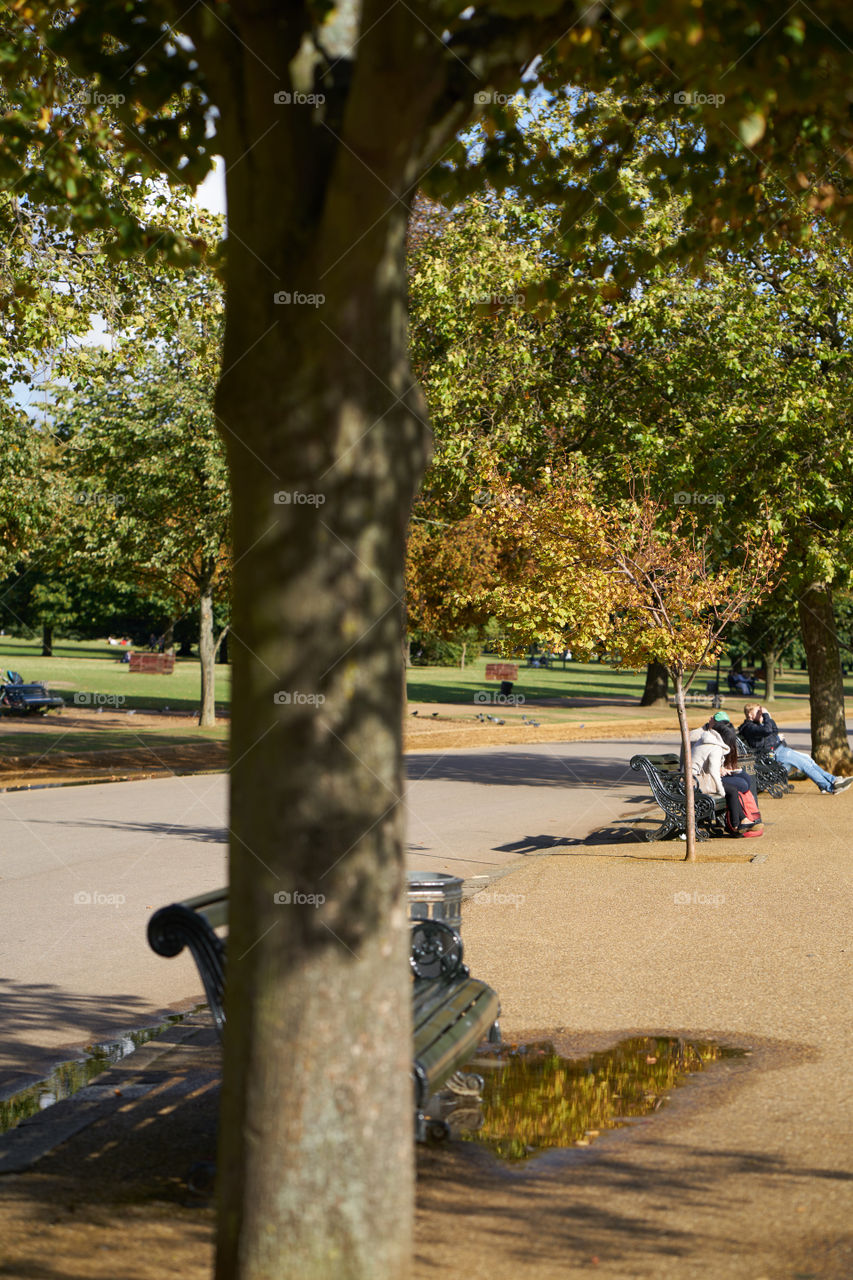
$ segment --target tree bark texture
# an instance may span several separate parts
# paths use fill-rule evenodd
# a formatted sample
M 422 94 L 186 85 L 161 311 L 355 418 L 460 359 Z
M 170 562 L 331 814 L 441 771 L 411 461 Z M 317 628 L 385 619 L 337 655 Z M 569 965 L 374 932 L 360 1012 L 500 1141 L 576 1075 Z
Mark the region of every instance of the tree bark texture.
M 200 727 L 215 727 L 215 671 L 216 649 L 214 634 L 213 603 L 212 588 L 209 581 L 202 585 L 200 593 L 200 606 L 199 617 L 200 621 L 199 640 L 200 676 L 201 681 L 199 723 Z
M 779 651 L 774 648 L 766 648 L 763 655 L 764 667 L 763 677 L 765 686 L 764 702 L 769 703 L 775 696 L 775 682 L 777 665 L 779 657 Z
M 663 663 L 652 662 L 647 665 L 645 688 L 639 704 L 643 706 L 667 704 L 668 678 L 669 674 L 667 668 Z
M 274 104 L 303 37 L 273 5 L 242 23 L 236 82 L 217 85 L 226 155 L 229 222 L 226 338 L 217 410 L 228 453 L 232 487 L 235 579 L 230 639 L 233 665 L 229 962 L 219 1177 L 218 1280 L 403 1280 L 410 1274 L 413 1212 L 413 1121 L 410 972 L 401 803 L 403 686 L 400 669 L 405 531 L 412 500 L 430 452 L 425 403 L 409 367 L 405 257 L 407 219 L 418 171 L 407 140 L 420 137 L 428 102 L 441 86 L 430 70 L 432 38 L 402 6 L 387 12 L 360 45 L 347 102 L 346 145 L 338 145 L 334 124 L 309 106 Z M 405 71 L 415 47 L 423 56 L 416 81 Z
M 831 588 L 822 582 L 805 585 L 799 596 L 799 612 L 802 635 L 808 665 L 811 718 L 812 756 L 822 767 L 834 773 L 853 773 L 853 763 L 847 738 L 843 683 Z

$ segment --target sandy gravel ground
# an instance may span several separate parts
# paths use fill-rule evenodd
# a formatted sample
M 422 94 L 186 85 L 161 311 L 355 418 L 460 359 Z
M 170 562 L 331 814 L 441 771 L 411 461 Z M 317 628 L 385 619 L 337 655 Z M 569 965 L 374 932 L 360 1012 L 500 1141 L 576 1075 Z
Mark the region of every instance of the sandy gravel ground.
M 607 846 L 544 857 L 499 880 L 490 899 L 465 905 L 463 915 L 466 961 L 501 993 L 504 1038 L 521 1039 L 555 1033 L 564 1048 L 578 1054 L 611 1045 L 633 1032 L 680 1034 L 752 1048 L 751 1057 L 706 1071 L 674 1094 L 669 1106 L 635 1128 L 608 1133 L 586 1149 L 540 1157 L 518 1172 L 465 1145 L 421 1154 L 418 1280 L 437 1274 L 439 1267 L 474 1280 L 576 1276 L 767 1280 L 853 1277 L 853 1196 L 851 1192 L 851 1072 L 850 867 L 853 797 L 823 798 L 811 784 L 799 784 L 794 794 L 777 801 L 762 797 L 766 834 L 761 840 L 708 842 L 697 864 L 673 862 L 674 844 Z
M 604 1135 L 587 1148 L 548 1154 L 520 1167 L 501 1165 L 482 1149 L 458 1141 L 436 1151 L 420 1148 L 415 1280 L 541 1280 L 580 1276 L 666 1280 L 848 1280 L 853 1273 L 850 1064 L 851 1006 L 849 919 L 853 796 L 824 799 L 807 783 L 792 796 L 762 803 L 767 833 L 761 840 L 709 842 L 695 865 L 675 861 L 684 846 L 623 844 L 577 846 L 527 862 L 463 909 L 467 961 L 501 993 L 505 1039 L 555 1037 L 565 1053 L 581 1054 L 611 1045 L 633 1033 L 665 1033 L 720 1040 L 752 1050 L 751 1056 L 721 1064 L 691 1079 L 660 1112 L 638 1125 Z M 200 1280 L 211 1275 L 212 1208 L 203 1198 L 194 1204 L 179 1187 L 189 1162 L 210 1157 L 209 1062 L 187 1063 L 189 1047 L 137 1109 L 119 1097 L 115 1117 L 93 1126 L 35 1166 L 0 1182 L 0 1276 L 51 1280 L 178 1275 Z M 129 1076 L 145 1065 L 129 1058 Z

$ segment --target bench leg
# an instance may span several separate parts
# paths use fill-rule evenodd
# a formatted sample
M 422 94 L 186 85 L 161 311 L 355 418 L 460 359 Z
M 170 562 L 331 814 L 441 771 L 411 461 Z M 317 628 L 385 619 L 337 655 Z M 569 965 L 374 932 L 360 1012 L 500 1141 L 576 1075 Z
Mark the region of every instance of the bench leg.
M 659 828 L 653 832 L 647 832 L 645 837 L 648 842 L 653 842 L 669 838 L 678 832 L 682 829 L 679 823 L 670 816 L 666 815 Z

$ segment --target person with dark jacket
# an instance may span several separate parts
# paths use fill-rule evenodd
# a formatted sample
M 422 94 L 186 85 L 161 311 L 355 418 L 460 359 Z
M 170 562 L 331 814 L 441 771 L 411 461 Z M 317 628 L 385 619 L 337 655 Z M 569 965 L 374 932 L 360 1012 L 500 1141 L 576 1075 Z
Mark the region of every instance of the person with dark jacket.
M 739 736 L 752 750 L 770 752 L 781 763 L 789 769 L 799 769 L 816 784 L 823 794 L 836 795 L 853 784 L 853 777 L 838 777 L 821 768 L 811 757 L 788 746 L 766 708 L 758 704 L 747 704 L 744 709 L 745 720 L 738 730 Z

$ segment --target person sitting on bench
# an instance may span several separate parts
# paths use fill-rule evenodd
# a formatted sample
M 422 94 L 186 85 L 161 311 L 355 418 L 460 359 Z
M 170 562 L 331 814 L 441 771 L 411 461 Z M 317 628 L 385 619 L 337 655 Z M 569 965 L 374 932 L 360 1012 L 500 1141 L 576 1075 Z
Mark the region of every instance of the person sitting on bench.
M 853 783 L 853 777 L 838 777 L 826 771 L 805 753 L 797 751 L 788 746 L 767 709 L 759 704 L 747 704 L 744 708 L 745 718 L 737 733 L 752 750 L 771 752 L 775 758 L 789 769 L 798 769 L 814 782 L 823 794 L 832 795 L 838 794 Z
M 749 696 L 754 693 L 755 678 L 747 676 L 743 671 L 730 671 L 727 678 L 728 687 L 732 693 Z
M 702 729 L 696 730 L 690 735 L 692 771 L 700 790 L 705 794 L 726 798 L 725 830 L 729 835 L 737 837 L 757 837 L 763 835 L 763 824 L 751 780 L 738 765 L 736 736 L 726 712 L 717 712 Z

